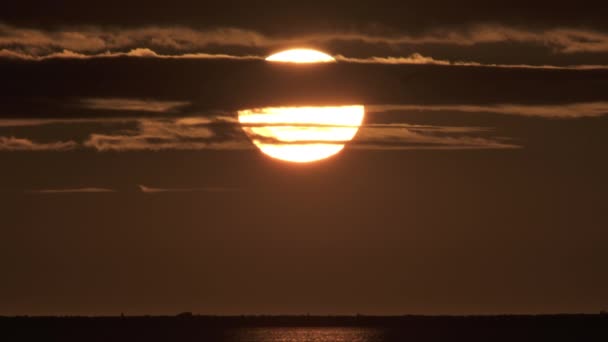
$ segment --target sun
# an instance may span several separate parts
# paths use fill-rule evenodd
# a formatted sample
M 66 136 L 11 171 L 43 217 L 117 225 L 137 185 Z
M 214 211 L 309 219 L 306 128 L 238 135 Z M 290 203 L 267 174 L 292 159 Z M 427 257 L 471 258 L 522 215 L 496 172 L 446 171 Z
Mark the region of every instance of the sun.
M 279 52 L 274 54 L 266 58 L 266 61 L 273 62 L 303 63 L 321 63 L 336 62 L 335 58 L 327 54 L 317 50 L 309 49 L 292 49 Z
M 239 121 L 243 129 L 257 147 L 268 156 L 288 162 L 305 163 L 325 159 L 337 154 L 344 149 L 346 143 L 354 138 L 362 124 L 365 113 L 364 105 L 350 105 L 348 106 L 311 106 L 289 107 L 270 107 L 242 110 L 238 112 Z M 301 63 L 325 63 L 336 62 L 335 58 L 323 52 L 311 49 L 290 49 L 271 55 L 265 59 L 270 62 Z
M 301 163 L 313 162 L 331 157 L 344 149 L 345 144 L 353 139 L 358 131 L 363 121 L 365 112 L 364 106 L 359 105 L 351 106 L 318 106 L 296 107 L 271 107 L 242 110 L 238 112 L 239 121 L 243 129 L 259 149 L 268 156 L 285 161 Z

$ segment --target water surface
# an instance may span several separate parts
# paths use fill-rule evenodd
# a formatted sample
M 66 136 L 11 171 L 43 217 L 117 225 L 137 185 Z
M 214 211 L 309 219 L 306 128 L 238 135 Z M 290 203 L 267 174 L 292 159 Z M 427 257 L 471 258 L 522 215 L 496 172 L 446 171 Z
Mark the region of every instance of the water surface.
M 311 342 L 370 342 L 383 341 L 384 334 L 382 329 L 374 328 L 342 327 L 271 327 L 267 328 L 243 328 L 236 332 L 233 337 L 235 342 L 298 342 L 302 341 Z

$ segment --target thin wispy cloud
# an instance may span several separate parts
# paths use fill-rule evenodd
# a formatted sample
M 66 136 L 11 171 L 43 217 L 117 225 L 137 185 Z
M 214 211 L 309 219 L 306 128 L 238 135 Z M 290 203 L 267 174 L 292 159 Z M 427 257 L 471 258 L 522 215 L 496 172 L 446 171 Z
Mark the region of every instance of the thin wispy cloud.
M 190 105 L 190 102 L 182 101 L 165 101 L 138 99 L 116 98 L 91 98 L 87 99 L 82 99 L 80 105 L 85 108 L 101 110 L 122 111 L 131 111 L 148 112 L 163 113 L 168 112 Z
M 0 151 L 68 151 L 78 149 L 91 149 L 102 152 L 193 150 L 247 150 L 255 148 L 235 116 L 224 114 L 213 116 L 205 116 L 142 118 L 133 117 L 113 118 L 53 119 L 0 119 L 0 128 L 8 128 L 12 131 L 21 127 L 45 126 L 48 134 L 52 134 L 55 125 L 79 125 L 89 123 L 90 133 L 86 133 L 84 138 L 78 140 L 57 138 L 57 141 L 41 142 L 26 136 L 0 136 Z M 351 145 L 361 148 L 374 149 L 383 148 L 452 148 L 515 148 L 521 145 L 504 138 L 495 137 L 491 127 L 464 127 L 425 125 L 414 125 L 403 122 L 384 124 L 370 122 L 363 125 Z M 444 105 L 418 105 L 414 104 L 376 105 L 367 106 L 366 110 L 369 115 L 385 113 L 398 117 L 413 112 L 453 112 L 525 116 L 549 119 L 574 119 L 590 117 L 599 117 L 608 114 L 608 102 L 589 102 L 552 105 L 503 104 L 481 105 L 466 104 Z M 267 123 L 256 123 L 257 126 L 278 126 L 285 125 L 297 128 L 295 124 Z M 164 110 L 170 106 L 164 102 L 158 110 Z M 144 102 L 136 106 L 148 106 L 150 102 Z M 285 143 L 278 141 L 264 141 L 268 143 Z
M 500 64 L 484 63 L 472 61 L 456 61 L 444 60 L 422 55 L 418 53 L 404 57 L 379 57 L 355 58 L 339 55 L 335 57 L 338 61 L 351 63 L 370 64 L 412 65 L 433 65 L 450 66 L 473 67 L 498 68 L 509 69 L 533 69 L 556 70 L 587 70 L 608 69 L 608 65 L 571 65 L 567 66 L 545 65 L 517 64 Z
M 137 123 L 144 119 L 141 117 L 131 116 L 133 117 L 103 117 L 81 118 L 76 119 L 72 118 L 42 119 L 35 118 L 17 119 L 0 119 L 0 128 L 17 127 L 30 127 L 52 125 L 65 125 L 88 124 L 114 124 Z M 206 115 L 199 117 L 194 116 L 171 119 L 167 118 L 160 118 L 157 120 L 174 120 L 176 125 L 208 125 L 214 123 L 237 123 L 239 119 L 225 115 Z
M 164 118 L 162 119 L 135 119 L 136 128 L 127 131 L 121 126 L 116 128 L 116 133 L 92 133 L 82 143 L 72 142 L 65 144 L 49 144 L 38 146 L 27 144 L 29 140 L 21 139 L 18 146 L 15 142 L 5 151 L 32 151 L 36 150 L 59 151 L 71 149 L 92 149 L 102 152 L 157 151 L 180 150 L 247 150 L 255 148 L 250 139 L 242 130 L 240 124 L 228 121 L 220 122 L 207 118 Z M 512 144 L 492 138 L 492 129 L 485 127 L 459 127 L 449 126 L 415 125 L 403 123 L 391 124 L 366 124 L 361 127 L 354 143 L 360 148 L 375 149 L 402 146 L 412 148 L 416 146 L 425 148 L 449 146 L 453 148 L 501 148 L 514 147 Z M 286 144 L 281 141 L 264 141 L 268 144 Z M 308 125 L 302 130 L 308 130 L 315 125 Z M 62 120 L 61 124 L 69 124 L 69 120 Z M 274 122 L 262 125 L 274 126 Z M 324 128 L 331 127 L 326 125 L 318 125 Z
M 165 188 L 151 187 L 143 185 L 138 185 L 139 190 L 143 193 L 148 194 L 174 193 L 179 193 L 202 192 L 218 193 L 231 192 L 236 192 L 241 190 L 236 188 L 216 187 L 203 187 L 181 188 Z
M 111 135 L 93 134 L 88 140 L 83 143 L 84 147 L 94 149 L 101 152 L 107 152 L 111 151 L 118 152 L 141 151 L 157 151 L 180 150 L 241 150 L 250 148 L 246 141 L 231 141 L 231 140 L 219 142 L 197 141 L 189 141 L 177 138 L 164 140 L 135 135 Z
M 511 139 L 494 137 L 491 128 L 483 127 L 463 127 L 433 126 L 398 124 L 387 124 L 383 125 L 364 125 L 357 134 L 356 138 L 349 146 L 356 149 L 373 150 L 427 149 L 506 149 L 521 148 L 521 146 L 512 142 Z
M 141 151 L 227 149 L 249 149 L 251 146 L 241 129 L 236 118 L 226 115 L 209 115 L 200 117 L 163 117 L 159 118 L 125 117 L 70 119 L 0 119 L 0 128 L 10 128 L 15 129 L 31 127 L 43 127 L 49 133 L 54 131 L 56 125 L 67 126 L 89 124 L 91 131 L 85 140 L 77 141 L 72 140 L 48 143 L 38 143 L 26 138 L 4 137 L 0 136 L 0 151 L 61 151 L 77 149 L 93 149 L 99 151 Z M 96 128 L 103 128 L 103 133 L 99 132 Z
M 66 151 L 75 149 L 79 145 L 74 141 L 64 141 L 41 143 L 43 142 L 36 142 L 29 139 L 21 138 L 0 136 L 0 151 L 4 152 L 5 151 Z
M 21 28 L 5 25 L 0 25 L 0 47 L 14 46 L 21 47 L 22 51 L 41 56 L 34 51 L 60 52 L 66 50 L 80 53 L 85 52 L 101 52 L 133 48 L 140 46 L 169 48 L 178 51 L 190 51 L 211 45 L 231 45 L 236 46 L 243 45 L 263 45 L 268 43 L 268 38 L 261 34 L 254 31 L 234 28 L 226 28 L 210 30 L 197 30 L 185 27 L 156 27 L 152 26 L 128 29 L 107 27 L 88 27 L 49 31 L 37 29 Z
M 353 63 L 372 64 L 411 64 L 418 65 L 423 64 L 446 65 L 452 65 L 453 63 L 449 61 L 445 60 L 441 60 L 435 59 L 431 57 L 424 56 L 418 53 L 414 53 L 409 56 L 403 57 L 379 57 L 357 58 L 349 57 L 341 55 L 335 56 L 336 60 L 340 61 Z
M 304 140 L 292 141 L 283 141 L 271 136 L 252 135 L 251 139 L 269 146 L 273 144 L 282 145 L 331 144 L 346 144 L 350 147 L 366 150 L 430 149 L 508 149 L 521 148 L 522 146 L 515 143 L 509 138 L 495 136 L 493 127 L 462 127 L 450 126 L 416 125 L 401 123 L 391 124 L 365 124 L 361 126 L 355 138 L 351 141 Z M 288 126 L 292 130 L 298 128 L 307 131 L 316 127 L 324 129 L 350 127 L 352 126 L 311 125 Z M 261 127 L 277 127 L 274 123 L 265 124 L 261 123 Z
M 71 125 L 78 124 L 101 123 L 122 123 L 134 121 L 139 118 L 89 118 L 73 119 L 69 118 L 47 119 L 37 119 L 33 118 L 25 119 L 0 119 L 0 128 L 15 127 L 29 127 L 51 125 Z
M 374 143 L 360 143 L 356 142 L 346 145 L 348 149 L 367 151 L 402 151 L 425 150 L 430 151 L 434 150 L 445 151 L 472 150 L 509 150 L 522 148 L 522 145 L 500 143 L 479 139 L 476 141 L 455 141 L 450 144 L 396 144 Z
M 223 130 L 219 132 L 209 119 L 182 118 L 172 119 L 141 119 L 137 121 L 137 129 L 127 132 L 122 131 L 115 134 L 92 134 L 82 145 L 100 151 L 136 151 L 147 150 L 151 151 L 174 150 L 234 149 L 245 149 L 249 147 L 239 127 L 233 124 L 223 125 Z
M 544 64 L 540 65 L 526 64 L 507 64 L 485 63 L 473 61 L 453 61 L 442 59 L 438 59 L 418 53 L 415 53 L 408 56 L 388 56 L 384 57 L 376 56 L 362 58 L 339 55 L 333 57 L 340 62 L 364 64 L 418 65 L 433 65 L 450 66 L 522 69 L 567 70 L 589 70 L 608 69 L 608 65 L 594 64 L 566 65 L 556 65 Z M 8 49 L 0 49 L 0 58 L 6 58 L 33 61 L 42 61 L 52 59 L 86 59 L 109 58 L 124 57 L 170 59 L 222 59 L 245 60 L 264 60 L 266 56 L 240 56 L 224 54 L 190 53 L 166 55 L 159 54 L 148 48 L 138 48 L 125 52 L 108 52 L 88 54 L 79 53 L 68 50 L 63 51 L 40 56 L 33 55 Z
M 53 59 L 91 59 L 106 58 L 129 57 L 147 58 L 168 59 L 220 59 L 243 60 L 261 60 L 265 58 L 258 56 L 241 56 L 225 54 L 192 53 L 172 54 L 160 54 L 148 48 L 137 48 L 124 52 L 113 52 L 107 51 L 99 53 L 82 53 L 69 50 L 66 49 L 60 52 L 55 52 L 43 55 L 38 55 L 34 53 L 23 52 L 9 49 L 0 49 L 0 58 L 16 59 L 34 61 L 41 61 Z
M 578 103 L 554 105 L 532 105 L 510 104 L 482 105 L 384 105 L 368 106 L 368 112 L 411 111 L 423 112 L 444 111 L 475 113 L 490 113 L 508 115 L 527 116 L 549 118 L 556 118 L 571 119 L 587 117 L 598 117 L 608 114 L 608 102 L 589 102 L 587 103 Z
M 84 122 L 101 125 L 100 130 L 94 125 L 89 126 L 90 132 L 81 140 L 70 140 L 41 143 L 27 137 L 0 137 L 0 151 L 64 151 L 78 149 L 90 149 L 102 152 L 109 152 L 192 150 L 248 150 L 256 148 L 250 139 L 263 138 L 247 136 L 235 116 L 224 114 L 219 116 L 139 118 L 36 119 L 8 119 L 0 120 L 0 127 L 15 128 L 33 126 L 48 126 L 49 134 L 55 125 L 79 125 Z M 350 147 L 361 149 L 487 149 L 519 148 L 521 144 L 506 137 L 497 137 L 491 127 L 464 127 L 429 125 L 413 125 L 402 121 L 385 124 L 375 123 L 371 121 L 361 127 L 355 139 L 348 143 Z M 377 105 L 367 106 L 366 110 L 370 117 L 378 113 L 386 113 L 397 117 L 413 112 L 454 112 L 526 116 L 550 119 L 574 119 L 588 117 L 597 117 L 608 114 L 608 102 L 590 102 L 556 105 L 534 105 L 512 104 L 477 105 L 460 104 L 456 105 Z M 287 124 L 275 123 L 256 123 L 257 126 L 279 126 Z M 269 144 L 286 144 L 280 141 L 263 141 Z M 311 129 L 314 123 L 300 129 Z M 293 130 L 297 125 L 289 124 Z
M 31 194 L 38 194 L 42 195 L 47 194 L 47 195 L 58 194 L 82 194 L 105 193 L 114 193 L 117 191 L 113 189 L 101 188 L 90 187 L 86 188 L 77 188 L 55 189 L 50 189 L 28 190 L 24 193 Z
M 137 48 L 145 48 L 133 54 L 147 54 L 146 49 L 160 48 L 189 53 L 212 46 L 237 46 L 270 48 L 282 46 L 339 42 L 352 42 L 360 44 L 383 44 L 391 46 L 410 45 L 446 45 L 469 46 L 494 43 L 520 43 L 538 45 L 562 54 L 581 53 L 608 53 L 608 33 L 589 29 L 562 27 L 543 29 L 535 29 L 495 24 L 482 25 L 471 25 L 465 28 L 439 28 L 418 34 L 399 32 L 383 35 L 353 30 L 324 32 L 291 36 L 268 35 L 252 30 L 236 28 L 226 28 L 206 30 L 198 30 L 186 27 L 158 27 L 152 26 L 136 28 L 94 27 L 85 27 L 50 31 L 46 30 L 0 25 L 0 48 L 5 49 L 2 55 L 16 54 L 20 53 L 34 57 L 49 56 L 53 54 L 81 54 L 86 55 L 104 53 L 111 51 L 122 52 Z

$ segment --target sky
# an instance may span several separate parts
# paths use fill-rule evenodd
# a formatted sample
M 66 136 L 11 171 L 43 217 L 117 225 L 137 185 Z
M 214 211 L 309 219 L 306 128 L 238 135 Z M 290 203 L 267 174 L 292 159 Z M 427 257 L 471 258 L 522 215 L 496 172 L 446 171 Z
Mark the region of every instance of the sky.
M 489 4 L 485 2 L 399 1 L 303 3 L 231 1 L 119 1 L 87 2 L 69 0 L 57 2 L 14 1 L 4 5 L 0 15 L 0 293 L 0 315 L 67 315 L 172 314 L 187 311 L 204 314 L 461 314 L 598 312 L 608 307 L 607 154 L 608 134 L 608 28 L 605 5 L 532 1 Z M 258 151 L 238 122 L 238 110 L 275 106 L 336 106 L 365 105 L 366 115 L 357 135 L 340 154 L 319 162 L 300 164 L 275 160 Z M 335 63 L 300 65 L 265 62 L 267 55 L 294 47 L 316 48 L 337 58 Z

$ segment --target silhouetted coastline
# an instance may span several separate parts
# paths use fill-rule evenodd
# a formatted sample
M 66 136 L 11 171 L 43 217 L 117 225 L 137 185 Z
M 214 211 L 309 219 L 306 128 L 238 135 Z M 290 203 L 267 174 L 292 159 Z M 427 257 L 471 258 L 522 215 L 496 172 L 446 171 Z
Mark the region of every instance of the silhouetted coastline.
M 245 341 L 238 332 L 256 328 L 273 329 L 295 328 L 310 329 L 339 328 L 351 329 L 373 329 L 381 333 L 378 341 L 489 341 L 579 341 L 604 340 L 608 337 L 608 314 L 552 315 L 457 316 L 307 316 L 211 316 L 183 313 L 175 316 L 129 316 L 107 317 L 0 317 L 0 326 L 7 341 L 36 340 L 53 340 L 86 342 L 91 341 Z

